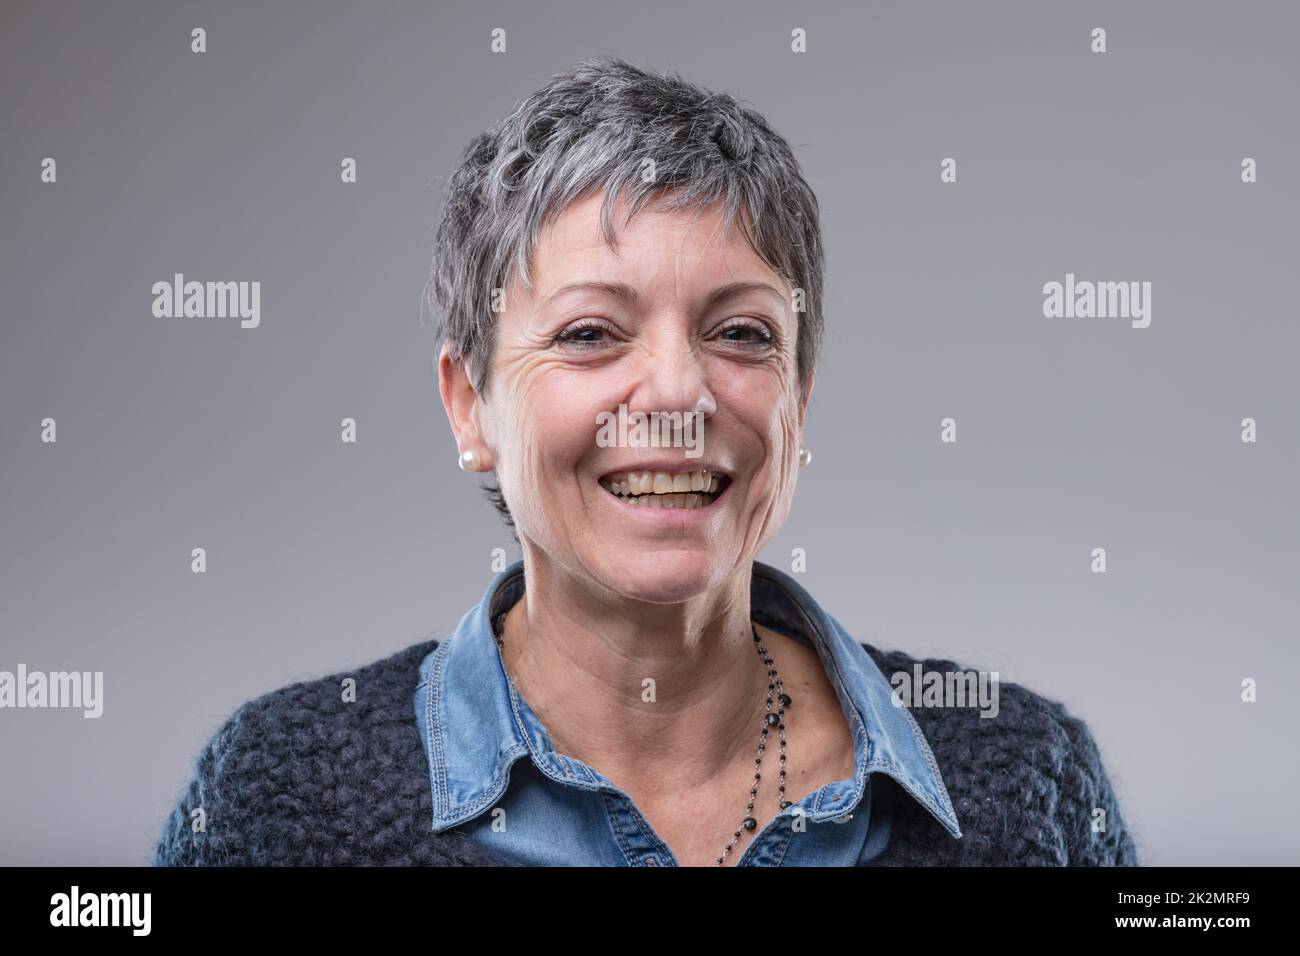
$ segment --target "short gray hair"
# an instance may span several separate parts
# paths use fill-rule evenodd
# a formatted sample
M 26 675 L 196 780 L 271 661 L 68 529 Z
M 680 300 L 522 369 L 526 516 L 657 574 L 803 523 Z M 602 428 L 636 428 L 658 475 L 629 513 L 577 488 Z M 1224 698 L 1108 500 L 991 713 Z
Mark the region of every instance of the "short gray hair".
M 707 91 L 672 73 L 648 73 L 614 56 L 582 60 L 573 70 L 557 75 L 504 118 L 471 140 L 448 184 L 448 196 L 436 237 L 428 300 L 437 319 L 437 349 L 445 338 L 455 361 L 466 361 L 478 393 L 486 397 L 495 338 L 494 289 L 504 289 L 515 276 L 531 292 L 530 265 L 541 231 L 571 203 L 597 188 L 605 188 L 600 224 L 607 244 L 614 245 L 613 208 L 620 195 L 630 200 L 625 223 L 653 198 L 669 209 L 700 208 L 725 199 L 724 222 L 738 227 L 757 255 L 803 296 L 796 341 L 799 389 L 805 393 L 818 360 L 822 336 L 823 251 L 818 204 L 788 144 L 759 114 L 727 94 Z M 514 523 L 498 489 L 484 489 L 510 528 Z M 647 159 L 654 161 L 655 175 L 648 183 L 641 175 Z

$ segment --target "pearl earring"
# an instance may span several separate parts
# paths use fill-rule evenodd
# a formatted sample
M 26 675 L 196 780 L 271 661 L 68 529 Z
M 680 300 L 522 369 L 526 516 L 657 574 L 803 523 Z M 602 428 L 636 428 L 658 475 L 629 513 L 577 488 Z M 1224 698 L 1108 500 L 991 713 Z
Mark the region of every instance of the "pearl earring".
M 798 455 L 799 467 L 806 467 L 812 461 L 812 453 L 807 447 L 801 446 Z
M 473 450 L 466 450 L 459 455 L 459 465 L 462 470 L 469 472 L 479 471 L 479 456 L 477 452 Z

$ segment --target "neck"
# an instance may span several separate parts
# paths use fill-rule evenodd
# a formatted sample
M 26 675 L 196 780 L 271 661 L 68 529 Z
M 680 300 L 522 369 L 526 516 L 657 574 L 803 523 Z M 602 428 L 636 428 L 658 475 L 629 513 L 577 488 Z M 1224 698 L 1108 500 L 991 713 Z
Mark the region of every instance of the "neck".
M 745 566 L 731 581 L 694 600 L 672 605 L 620 601 L 616 608 L 593 597 L 591 591 L 562 571 L 525 564 L 525 596 L 507 613 L 502 633 L 506 666 L 521 694 L 544 725 L 556 750 L 592 766 L 624 789 L 648 801 L 733 779 L 742 763 L 750 777 L 766 704 L 768 676 L 754 644 L 750 621 L 750 566 Z

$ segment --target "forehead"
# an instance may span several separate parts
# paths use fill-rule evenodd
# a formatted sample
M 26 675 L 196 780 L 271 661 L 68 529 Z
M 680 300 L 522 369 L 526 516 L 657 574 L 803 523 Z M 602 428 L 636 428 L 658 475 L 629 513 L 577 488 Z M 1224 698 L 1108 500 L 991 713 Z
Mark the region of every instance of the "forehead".
M 598 190 L 569 204 L 539 234 L 530 273 L 536 293 L 540 294 L 573 278 L 578 273 L 602 272 L 607 278 L 616 269 L 619 280 L 627 283 L 649 282 L 668 269 L 679 279 L 697 278 L 701 281 L 748 279 L 764 281 L 784 290 L 786 284 L 753 250 L 736 223 L 728 224 L 723 203 L 672 211 L 651 200 L 625 225 L 621 224 L 629 206 L 622 196 L 613 209 L 614 246 L 606 243 L 600 220 L 604 192 Z

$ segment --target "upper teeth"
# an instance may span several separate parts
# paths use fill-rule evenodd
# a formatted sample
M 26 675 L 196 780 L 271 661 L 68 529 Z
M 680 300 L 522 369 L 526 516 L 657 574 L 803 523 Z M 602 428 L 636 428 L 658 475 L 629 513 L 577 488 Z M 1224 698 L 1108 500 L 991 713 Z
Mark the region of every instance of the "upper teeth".
M 665 472 L 635 471 L 614 474 L 601 479 L 601 483 L 609 490 L 618 495 L 669 494 L 687 492 L 717 493 L 722 477 L 707 470 L 696 470 L 673 475 Z

